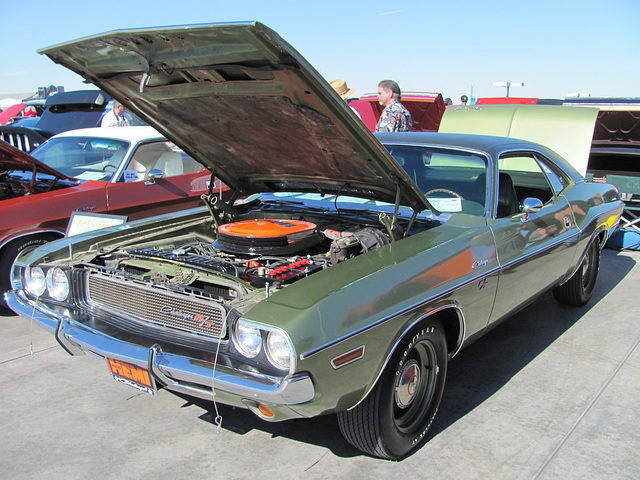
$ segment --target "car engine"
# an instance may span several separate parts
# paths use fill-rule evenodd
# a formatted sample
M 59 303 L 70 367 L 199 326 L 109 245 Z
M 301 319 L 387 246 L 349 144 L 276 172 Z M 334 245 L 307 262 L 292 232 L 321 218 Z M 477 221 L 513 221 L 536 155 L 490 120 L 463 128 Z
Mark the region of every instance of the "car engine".
M 151 282 L 184 284 L 188 280 L 179 275 L 166 276 L 167 268 L 162 269 L 162 273 L 150 267 L 149 261 L 166 262 L 173 266 L 190 267 L 203 271 L 216 272 L 235 277 L 256 288 L 262 288 L 268 285 L 289 284 L 323 269 L 390 243 L 389 236 L 378 229 L 371 227 L 333 225 L 320 231 L 316 224 L 300 220 L 278 219 L 261 219 L 235 222 L 218 227 L 217 239 L 212 243 L 198 242 L 186 243 L 176 248 L 137 247 L 105 257 L 105 264 L 111 269 L 124 271 Z

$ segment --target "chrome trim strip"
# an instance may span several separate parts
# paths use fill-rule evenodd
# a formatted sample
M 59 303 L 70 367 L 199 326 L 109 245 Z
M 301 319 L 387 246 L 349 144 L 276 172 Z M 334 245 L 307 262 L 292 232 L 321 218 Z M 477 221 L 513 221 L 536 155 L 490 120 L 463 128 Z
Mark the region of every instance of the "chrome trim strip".
M 498 266 L 482 274 L 472 278 L 424 300 L 403 309 L 380 319 L 377 321 L 361 328 L 357 330 L 307 352 L 300 354 L 300 359 L 303 360 L 324 350 L 362 333 L 396 317 L 447 295 L 453 291 L 488 276 L 502 268 Z M 438 311 L 442 308 L 439 308 L 433 311 Z
M 214 371 L 213 365 L 184 356 L 162 352 L 157 346 L 148 348 L 121 341 L 73 321 L 31 301 L 15 291 L 5 293 L 5 298 L 10 308 L 26 318 L 31 318 L 45 327 L 54 331 L 58 342 L 72 355 L 86 353 L 90 353 L 103 359 L 112 358 L 148 369 L 170 390 L 211 400 L 215 394 L 211 388 L 213 380 L 217 392 L 226 394 L 239 398 L 249 398 L 260 402 L 281 405 L 293 405 L 311 401 L 315 396 L 315 390 L 309 374 L 288 375 L 281 377 L 259 377 L 243 376 L 241 372 L 217 363 Z

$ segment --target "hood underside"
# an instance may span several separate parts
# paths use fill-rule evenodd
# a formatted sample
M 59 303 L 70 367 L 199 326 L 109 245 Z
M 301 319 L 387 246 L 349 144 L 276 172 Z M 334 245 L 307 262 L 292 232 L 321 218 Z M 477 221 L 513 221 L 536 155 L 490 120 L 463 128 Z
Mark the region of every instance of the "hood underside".
M 210 169 L 228 185 L 243 195 L 268 191 L 309 191 L 357 196 L 407 205 L 420 211 L 430 207 L 426 199 L 401 168 L 320 75 L 310 66 L 302 56 L 270 29 L 257 22 L 235 24 L 218 24 L 115 31 L 43 49 L 39 52 L 80 75 L 120 101 Z
M 598 115 L 594 133 L 592 147 L 607 149 L 623 148 L 640 150 L 640 108 L 613 108 L 601 108 Z

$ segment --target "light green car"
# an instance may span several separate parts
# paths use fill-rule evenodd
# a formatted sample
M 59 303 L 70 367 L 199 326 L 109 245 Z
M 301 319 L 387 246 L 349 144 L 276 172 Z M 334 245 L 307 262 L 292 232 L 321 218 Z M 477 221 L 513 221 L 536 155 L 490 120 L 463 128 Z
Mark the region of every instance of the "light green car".
M 601 246 L 618 223 L 624 205 L 611 185 L 586 183 L 581 175 L 555 152 L 536 143 L 500 137 L 434 133 L 372 134 L 318 73 L 276 33 L 257 22 L 116 31 L 48 48 L 42 52 L 94 83 L 159 130 L 236 191 L 234 200 L 221 204 L 212 193 L 203 197 L 204 207 L 84 233 L 45 245 L 13 264 L 13 290 L 5 295 L 10 308 L 52 330 L 61 346 L 72 355 L 90 353 L 105 360 L 114 380 L 153 394 L 161 388 L 248 409 L 267 422 L 335 413 L 346 440 L 367 454 L 392 459 L 402 458 L 425 439 L 443 393 L 448 363 L 461 348 L 550 288 L 561 302 L 580 305 L 589 301 L 598 273 Z

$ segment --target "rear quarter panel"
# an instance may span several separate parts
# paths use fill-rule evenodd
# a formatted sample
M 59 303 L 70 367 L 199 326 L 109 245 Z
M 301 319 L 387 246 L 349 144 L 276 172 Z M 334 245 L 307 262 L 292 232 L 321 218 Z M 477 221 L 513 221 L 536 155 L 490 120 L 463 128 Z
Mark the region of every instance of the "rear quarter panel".
M 576 251 L 576 256 L 573 261 L 574 270 L 580 262 L 582 257 L 588 246 L 591 239 L 596 235 L 606 232 L 605 239 L 617 226 L 625 204 L 620 200 L 617 190 L 611 185 L 598 183 L 580 182 L 572 188 L 565 191 L 564 195 L 571 206 L 575 221 L 580 231 L 579 245 Z

